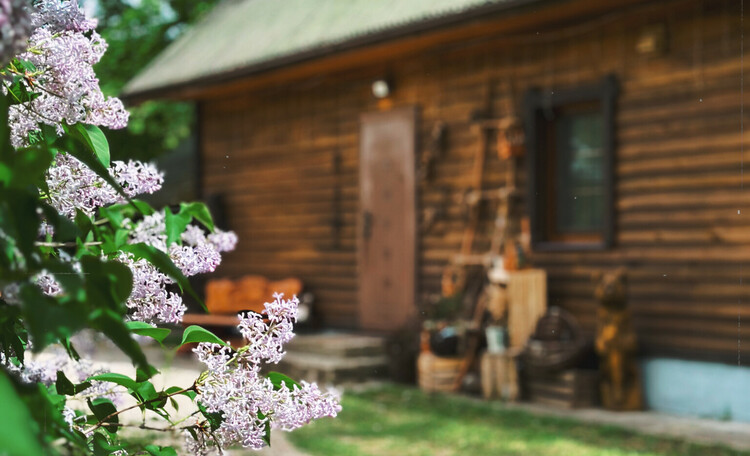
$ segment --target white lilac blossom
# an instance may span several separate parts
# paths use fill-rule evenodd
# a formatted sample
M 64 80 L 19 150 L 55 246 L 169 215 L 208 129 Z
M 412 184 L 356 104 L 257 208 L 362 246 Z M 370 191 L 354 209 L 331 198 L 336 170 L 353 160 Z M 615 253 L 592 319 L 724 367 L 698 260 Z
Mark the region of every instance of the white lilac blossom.
M 101 58 L 107 47 L 106 42 L 93 30 L 96 26 L 96 20 L 87 20 L 75 1 L 63 0 L 47 0 L 37 3 L 31 18 L 35 29 L 28 41 L 28 51 L 19 54 L 19 58 L 32 64 L 36 70 L 30 73 L 25 69 L 23 83 L 29 92 L 35 94 L 35 99 L 9 107 L 9 123 L 11 130 L 11 142 L 14 147 L 21 147 L 29 143 L 29 133 L 38 129 L 41 124 L 54 126 L 60 134 L 64 124 L 72 125 L 79 122 L 117 129 L 127 126 L 128 114 L 120 100 L 113 97 L 105 97 L 101 91 L 93 67 Z
M 188 225 L 181 237 L 182 245 L 174 243 L 167 247 L 165 212 L 160 211 L 146 216 L 136 224 L 128 220 L 123 223 L 131 230 L 128 243 L 144 243 L 165 252 L 186 277 L 202 273 L 213 272 L 221 261 L 220 252 L 233 249 L 236 244 L 236 235 L 232 232 L 225 232 L 218 229 L 213 233 L 206 236 L 201 228 L 196 225 Z M 145 322 L 180 323 L 186 309 L 179 295 L 167 291 L 167 286 L 173 282 L 149 263 L 144 260 L 135 261 L 131 255 L 123 255 L 119 259 L 133 271 L 134 286 L 131 295 L 126 304 L 131 310 L 129 318 Z
M 36 276 L 36 283 L 46 295 L 51 296 L 56 296 L 62 293 L 62 289 L 60 285 L 50 273 L 44 272 Z
M 285 301 L 282 295 L 276 294 L 273 302 L 265 304 L 264 318 L 257 314 L 240 315 L 241 321 L 239 328 L 248 345 L 235 351 L 228 347 L 209 343 L 200 343 L 194 350 L 200 362 L 206 364 L 207 372 L 197 384 L 197 401 L 205 407 L 208 412 L 221 414 L 222 420 L 218 428 L 210 433 L 203 433 L 199 427 L 195 435 L 187 434 L 187 449 L 197 455 L 207 454 L 212 444 L 219 449 L 238 443 L 247 448 L 260 449 L 265 445 L 264 438 L 267 424 L 282 430 L 293 430 L 315 419 L 323 417 L 335 417 L 341 409 L 337 395 L 323 392 L 314 384 L 303 382 L 289 386 L 284 382 L 276 383 L 261 374 L 261 364 L 265 362 L 278 362 L 283 354 L 283 345 L 293 337 L 292 326 L 299 302 L 295 297 Z
M 150 263 L 144 259 L 135 260 L 131 254 L 124 253 L 119 257 L 119 261 L 126 265 L 131 270 L 133 277 L 133 288 L 131 294 L 126 302 L 126 306 L 130 309 L 129 319 L 146 322 L 177 323 L 181 322 L 186 309 L 180 295 L 166 290 L 168 285 L 174 282 Z
M 74 410 L 66 406 L 65 406 L 62 411 L 61 413 L 64 420 L 68 425 L 69 429 L 73 429 L 75 424 L 76 414 Z
M 61 153 L 56 156 L 54 165 L 49 168 L 46 178 L 46 182 L 49 189 L 49 203 L 62 214 L 70 218 L 75 218 L 76 208 L 91 216 L 97 208 L 112 204 L 126 202 L 125 198 L 100 177 L 81 162 L 70 155 Z M 143 193 L 152 193 L 160 189 L 163 182 L 163 174 L 152 165 L 130 160 L 128 163 L 115 161 L 110 171 L 111 175 L 123 189 L 128 196 L 132 197 Z
M 26 48 L 27 39 L 31 32 L 32 28 L 32 21 L 29 13 L 27 1 L 23 0 L 0 0 L 0 65 L 4 65 L 15 55 Z
M 171 244 L 168 251 L 170 257 L 177 267 L 182 271 L 185 276 L 191 276 L 202 273 L 213 272 L 220 263 L 221 259 L 220 253 L 211 244 L 204 243 L 194 247 L 185 245 Z
M 107 369 L 95 365 L 89 360 L 81 359 L 77 361 L 70 358 L 65 350 L 60 346 L 56 345 L 48 348 L 40 354 L 32 354 L 29 346 L 24 354 L 24 364 L 15 364 L 6 358 L 4 353 L 0 352 L 0 365 L 21 381 L 28 384 L 39 383 L 49 386 L 56 382 L 58 372 L 62 372 L 73 382 L 80 383 L 95 375 L 110 373 Z M 93 380 L 89 382 L 91 386 L 80 391 L 81 396 L 92 398 L 102 397 L 110 399 L 116 404 L 122 402 L 122 396 L 127 391 L 113 383 Z
M 207 238 L 208 242 L 215 246 L 219 252 L 225 252 L 234 250 L 236 246 L 238 240 L 237 236 L 234 232 L 230 231 L 226 231 L 216 230 L 215 232 L 208 235 Z
M 32 18 L 34 27 L 44 27 L 55 33 L 67 31 L 84 32 L 95 29 L 97 25 L 97 20 L 88 18 L 80 8 L 75 0 L 38 0 L 35 4 L 35 11 Z

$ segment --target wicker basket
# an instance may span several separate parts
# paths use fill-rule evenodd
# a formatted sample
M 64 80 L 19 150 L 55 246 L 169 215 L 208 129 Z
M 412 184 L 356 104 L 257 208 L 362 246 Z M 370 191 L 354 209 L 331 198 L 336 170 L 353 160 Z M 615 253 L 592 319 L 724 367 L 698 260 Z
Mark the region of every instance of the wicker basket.
M 460 370 L 462 362 L 462 358 L 455 358 L 439 357 L 429 352 L 424 352 L 419 355 L 418 362 L 418 380 L 420 388 L 425 391 L 430 392 L 440 391 L 443 392 L 451 392 Z

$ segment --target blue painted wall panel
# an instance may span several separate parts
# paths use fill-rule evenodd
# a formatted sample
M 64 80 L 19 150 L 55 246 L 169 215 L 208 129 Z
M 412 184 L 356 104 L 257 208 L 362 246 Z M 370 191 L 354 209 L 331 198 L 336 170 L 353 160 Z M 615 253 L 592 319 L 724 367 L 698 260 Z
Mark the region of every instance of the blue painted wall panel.
M 718 419 L 728 419 L 750 422 L 750 367 L 733 366 L 724 364 L 661 358 L 653 358 L 642 361 L 643 384 L 646 403 L 650 409 L 670 413 Z

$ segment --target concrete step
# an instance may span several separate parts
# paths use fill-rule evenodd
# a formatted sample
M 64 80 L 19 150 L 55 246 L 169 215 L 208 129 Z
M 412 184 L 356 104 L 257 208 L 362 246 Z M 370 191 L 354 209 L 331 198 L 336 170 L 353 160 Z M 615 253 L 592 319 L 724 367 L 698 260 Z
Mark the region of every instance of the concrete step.
M 287 352 L 316 354 L 337 357 L 385 356 L 385 343 L 384 338 L 343 333 L 321 333 L 319 334 L 310 334 L 296 335 L 285 347 Z
M 375 356 L 334 356 L 309 352 L 300 352 L 288 350 L 282 361 L 277 366 L 269 366 L 273 370 L 277 370 L 288 375 L 293 378 L 317 383 L 322 386 L 328 384 L 337 385 L 363 382 L 377 378 L 384 378 L 387 374 L 387 357 L 383 355 Z

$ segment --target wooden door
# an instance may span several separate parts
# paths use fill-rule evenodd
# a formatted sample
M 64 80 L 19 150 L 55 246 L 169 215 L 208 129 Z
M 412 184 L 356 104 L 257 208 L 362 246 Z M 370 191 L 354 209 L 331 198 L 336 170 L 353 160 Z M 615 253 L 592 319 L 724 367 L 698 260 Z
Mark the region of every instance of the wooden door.
M 361 118 L 360 145 L 360 209 L 358 227 L 359 305 L 360 328 L 368 330 L 389 331 L 399 329 L 415 312 L 415 253 L 416 229 L 415 206 L 415 174 L 416 110 L 412 108 L 403 108 L 389 111 L 363 114 Z

